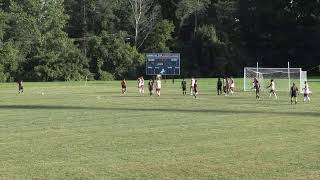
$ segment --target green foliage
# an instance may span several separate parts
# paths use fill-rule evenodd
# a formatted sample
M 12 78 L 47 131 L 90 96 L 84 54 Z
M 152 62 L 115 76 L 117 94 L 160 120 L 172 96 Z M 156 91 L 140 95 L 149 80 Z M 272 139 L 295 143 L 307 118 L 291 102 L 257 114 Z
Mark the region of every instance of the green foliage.
M 0 82 L 2 82 L 13 81 L 18 70 L 18 66 L 21 61 L 22 58 L 19 51 L 12 42 L 5 42 L 0 48 Z
M 100 71 L 99 76 L 99 80 L 106 81 L 110 81 L 114 80 L 114 76 L 110 73 L 105 71 Z
M 218 38 L 215 27 L 211 25 L 211 26 L 204 25 L 204 26 L 199 27 L 197 33 L 197 37 L 201 42 L 204 46 L 213 46 L 217 44 L 221 44 L 220 40 Z
M 157 24 L 155 31 L 152 33 L 151 33 L 150 37 L 147 41 L 144 46 L 145 52 L 153 52 L 162 53 L 171 52 L 170 47 L 172 44 L 173 37 L 172 37 L 174 30 L 174 24 L 171 22 L 167 20 L 163 20 Z
M 10 46 L 18 48 L 17 52 L 21 55 L 23 60 L 18 63 L 17 58 L 11 58 L 9 51 L 4 51 L 3 56 L 9 56 L 12 60 L 12 65 L 20 65 L 18 76 L 11 76 L 13 79 L 18 77 L 21 79 L 43 81 L 66 80 L 81 80 L 87 72 L 88 64 L 87 60 L 76 47 L 63 30 L 67 19 L 67 17 L 64 13 L 64 9 L 63 0 L 52 1 L 32 0 L 26 0 L 21 2 L 12 1 L 10 8 L 10 15 L 8 19 L 10 26 L 6 32 L 6 36 L 10 37 L 9 41 L 14 43 Z
M 5 33 L 5 29 L 7 26 L 7 14 L 0 9 L 0 45 L 2 45 L 4 33 Z
M 93 69 L 100 74 L 101 71 L 105 71 L 111 73 L 114 78 L 119 79 L 126 77 L 135 77 L 139 70 L 143 64 L 144 60 L 143 55 L 139 54 L 135 47 L 130 46 L 130 44 L 126 42 L 127 37 L 128 38 L 127 34 L 122 32 L 115 34 L 108 34 L 107 32 L 103 31 L 101 35 L 97 37 L 90 42 L 90 47 L 92 47 L 91 52 L 91 57 L 94 61 L 94 63 L 91 63 L 91 69 Z
M 133 78 L 143 73 L 143 56 L 137 52 L 176 52 L 181 53 L 182 61 L 182 73 L 188 75 L 210 76 L 230 73 L 234 75 L 242 74 L 242 66 L 252 66 L 258 58 L 262 66 L 285 66 L 288 60 L 297 67 L 301 66 L 310 69 L 318 64 L 320 53 L 317 49 L 320 38 L 320 1 L 290 0 L 276 1 L 254 0 L 177 0 L 149 1 L 144 3 L 142 14 L 136 13 L 137 26 L 133 27 L 132 13 L 129 1 L 97 0 L 0 0 L 0 49 L 1 53 L 0 66 L 1 81 L 11 81 L 15 79 L 21 79 L 33 81 L 80 80 L 92 73 L 95 79 L 106 79 Z M 112 78 L 104 78 L 104 72 L 110 73 Z M 132 29 L 138 29 L 137 33 Z
M 193 44 L 195 48 L 192 51 L 195 57 L 199 57 L 200 61 L 198 62 L 200 66 L 199 70 L 201 70 L 199 72 L 211 75 L 219 75 L 212 71 L 212 69 L 223 69 L 219 66 L 223 66 L 226 62 L 220 63 L 218 60 L 219 57 L 223 57 L 224 56 L 223 51 L 225 44 L 220 41 L 217 35 L 216 29 L 214 26 L 210 25 L 204 25 L 200 27 L 199 27 L 196 33 L 195 40 L 194 38 Z M 224 73 L 224 71 L 221 72 Z
M 187 21 L 190 17 L 199 15 L 205 13 L 211 2 L 210 0 L 181 0 L 177 5 L 176 16 L 178 20 L 179 18 L 180 24 L 179 23 L 179 28 L 180 30 L 183 26 L 188 24 Z M 196 26 L 195 28 L 197 28 Z

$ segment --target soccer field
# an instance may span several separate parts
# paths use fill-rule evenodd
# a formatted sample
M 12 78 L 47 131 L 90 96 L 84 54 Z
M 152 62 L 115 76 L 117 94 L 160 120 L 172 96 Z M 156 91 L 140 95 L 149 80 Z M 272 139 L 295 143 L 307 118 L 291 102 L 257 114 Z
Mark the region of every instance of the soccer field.
M 320 179 L 320 80 L 310 80 L 310 87 L 313 92 L 310 103 L 303 103 L 301 94 L 297 105 L 290 105 L 289 93 L 281 92 L 278 100 L 269 99 L 267 91 L 262 93 L 262 100 L 256 101 L 254 92 L 241 92 L 242 80 L 237 79 L 236 84 L 239 88 L 233 97 L 216 96 L 216 79 L 199 79 L 199 98 L 194 100 L 191 96 L 181 97 L 180 81 L 176 80 L 175 84 L 168 80 L 162 84 L 162 97 L 152 97 L 139 95 L 135 81 L 129 81 L 128 95 L 120 95 L 120 82 L 88 82 L 86 88 L 83 82 L 25 83 L 25 95 L 18 95 L 16 84 L 0 84 L 0 179 L 187 179 Z

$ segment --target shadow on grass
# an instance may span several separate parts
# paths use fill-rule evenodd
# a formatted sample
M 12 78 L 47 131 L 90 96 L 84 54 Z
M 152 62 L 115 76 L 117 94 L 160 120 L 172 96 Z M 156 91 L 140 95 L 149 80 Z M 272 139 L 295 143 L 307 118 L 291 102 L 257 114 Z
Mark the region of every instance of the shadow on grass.
M 214 113 L 221 114 L 269 114 L 276 115 L 274 114 L 281 115 L 300 116 L 309 117 L 320 117 L 320 112 L 274 112 L 270 112 L 255 110 L 239 110 L 217 109 L 185 109 L 163 108 L 156 109 L 150 108 L 132 108 L 104 107 L 95 107 L 73 106 L 66 106 L 44 105 L 0 105 L 0 110 L 3 109 L 12 109 L 35 110 L 81 110 L 104 111 L 120 111 L 149 112 L 153 112 L 176 113 L 209 113 L 216 114 Z

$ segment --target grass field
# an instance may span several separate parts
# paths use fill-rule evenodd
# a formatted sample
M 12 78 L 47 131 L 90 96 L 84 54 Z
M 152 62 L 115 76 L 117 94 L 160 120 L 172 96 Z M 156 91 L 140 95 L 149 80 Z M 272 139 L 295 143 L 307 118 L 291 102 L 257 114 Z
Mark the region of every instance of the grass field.
M 288 93 L 279 93 L 279 101 L 267 98 L 267 92 L 263 93 L 262 100 L 256 101 L 253 93 L 239 91 L 232 97 L 215 96 L 215 79 L 201 79 L 199 82 L 200 94 L 198 99 L 181 96 L 178 79 L 174 85 L 169 81 L 163 84 L 161 97 L 138 96 L 135 81 L 129 83 L 128 95 L 120 95 L 120 82 L 89 82 L 87 88 L 81 82 L 45 83 L 25 83 L 25 95 L 18 95 L 16 84 L 0 84 L 0 179 L 320 179 L 320 80 L 311 80 L 312 102 L 304 104 L 300 94 L 298 105 L 290 105 Z M 242 87 L 241 80 L 237 80 L 237 85 Z

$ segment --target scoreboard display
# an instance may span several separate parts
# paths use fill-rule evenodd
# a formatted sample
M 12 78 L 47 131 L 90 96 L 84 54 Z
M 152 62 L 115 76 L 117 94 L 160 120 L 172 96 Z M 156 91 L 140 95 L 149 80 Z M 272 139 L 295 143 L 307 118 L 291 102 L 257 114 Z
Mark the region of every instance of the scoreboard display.
M 164 75 L 180 75 L 180 54 L 176 53 L 148 53 L 150 54 L 146 54 L 146 75 L 155 75 L 159 74 Z

